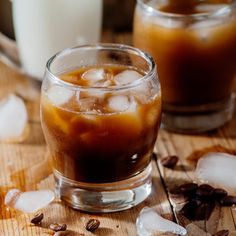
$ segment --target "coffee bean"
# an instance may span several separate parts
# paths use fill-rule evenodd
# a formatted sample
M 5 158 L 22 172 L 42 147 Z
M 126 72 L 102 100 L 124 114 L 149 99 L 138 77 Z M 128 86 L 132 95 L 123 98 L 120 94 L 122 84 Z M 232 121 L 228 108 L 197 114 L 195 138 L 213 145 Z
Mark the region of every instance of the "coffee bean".
M 229 234 L 229 230 L 221 230 L 216 233 L 211 236 L 228 236 Z
M 217 200 L 219 200 L 228 195 L 227 191 L 224 191 L 226 190 L 219 188 L 215 188 L 217 189 L 214 189 L 213 193 L 213 197 Z
M 50 224 L 49 228 L 54 231 L 56 232 L 59 231 L 65 231 L 67 229 L 67 225 L 66 224 L 52 223 L 54 224 Z
M 39 213 L 37 214 L 31 219 L 31 223 L 36 225 L 37 224 L 41 223 L 42 219 L 43 221 L 44 215 L 43 213 Z
M 180 212 L 183 215 L 190 220 L 195 220 L 196 216 L 196 214 L 195 214 L 198 208 L 201 204 L 201 201 L 195 200 L 196 199 L 192 200 L 191 200 L 184 205 Z
M 87 222 L 86 226 L 86 230 L 89 231 L 93 232 L 94 231 L 99 227 L 100 223 L 100 221 L 96 219 L 91 219 Z
M 198 188 L 198 185 L 194 183 L 185 183 L 187 184 L 180 185 L 179 188 L 182 193 L 182 194 L 187 195 L 195 193 Z
M 214 201 L 210 202 L 202 201 L 198 199 L 193 199 L 184 205 L 185 206 L 181 209 L 180 213 L 190 220 L 194 221 L 197 220 L 205 220 L 209 219 L 210 216 L 215 206 L 215 205 Z
M 236 205 L 236 196 L 227 196 L 223 197 L 220 201 L 220 204 L 223 206 L 231 206 Z
M 182 195 L 183 194 L 179 187 L 180 186 L 172 188 L 168 191 L 172 194 L 177 195 Z
M 198 196 L 200 199 L 204 199 L 205 200 L 210 199 L 211 195 L 212 196 L 214 189 L 213 187 L 207 184 L 204 184 L 200 185 L 196 191 L 197 198 Z
M 170 155 L 172 156 L 168 156 L 161 159 L 161 163 L 164 167 L 172 169 L 175 167 L 179 159 L 176 155 Z

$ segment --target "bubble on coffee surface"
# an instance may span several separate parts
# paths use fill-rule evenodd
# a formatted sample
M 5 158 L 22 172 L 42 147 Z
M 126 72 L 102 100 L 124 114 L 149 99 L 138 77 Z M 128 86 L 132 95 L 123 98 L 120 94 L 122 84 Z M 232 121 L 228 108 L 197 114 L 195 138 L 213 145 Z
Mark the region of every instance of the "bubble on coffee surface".
M 125 111 L 134 112 L 136 109 L 136 104 L 135 100 L 131 97 L 130 97 L 123 95 L 118 95 L 114 96 L 111 96 L 108 100 L 108 105 L 109 109 L 110 109 L 115 112 L 120 112 Z
M 186 229 L 183 227 L 173 222 L 162 217 L 153 209 L 148 207 L 144 207 L 141 211 L 136 221 L 136 226 L 138 235 L 141 236 L 151 236 L 156 235 L 159 233 L 171 233 L 179 235 L 186 235 L 187 233 Z
M 125 70 L 115 75 L 113 79 L 114 80 L 116 85 L 125 85 L 133 82 L 143 77 L 143 75 L 142 75 L 136 71 L 134 70 L 132 70 L 128 69 L 130 70 Z
M 197 166 L 195 172 L 196 179 L 201 182 L 207 183 L 215 187 L 222 188 L 228 191 L 229 194 L 236 195 L 236 177 L 235 173 L 236 167 L 236 156 L 225 153 L 210 153 L 205 155 L 198 160 Z
M 111 79 L 113 76 L 113 74 L 109 71 L 102 68 L 93 68 L 86 71 L 82 74 L 81 79 L 86 81 L 88 86 L 95 86 L 102 87 L 106 87 L 111 85 Z
M 0 141 L 6 141 L 19 142 L 24 140 L 27 136 L 27 128 L 28 116 L 26 107 L 23 100 L 17 96 L 13 94 L 11 94 L 7 96 L 7 97 L 0 101 Z
M 37 211 L 45 207 L 52 202 L 55 198 L 55 193 L 51 190 L 43 190 L 33 191 L 21 192 L 20 190 L 16 189 L 12 189 L 10 190 L 9 190 L 5 197 L 4 203 L 9 207 L 23 212 L 26 213 L 32 213 Z
M 47 91 L 47 95 L 49 99 L 53 105 L 58 106 L 62 105 L 68 102 L 72 97 L 75 93 L 75 92 L 71 90 L 64 87 L 58 85 L 54 85 Z

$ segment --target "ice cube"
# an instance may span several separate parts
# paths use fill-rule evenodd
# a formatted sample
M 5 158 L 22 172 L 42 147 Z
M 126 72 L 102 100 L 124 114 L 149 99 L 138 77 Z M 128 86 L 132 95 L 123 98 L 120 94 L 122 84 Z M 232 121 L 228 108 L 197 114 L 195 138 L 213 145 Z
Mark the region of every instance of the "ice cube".
M 22 141 L 26 138 L 27 130 L 27 125 L 28 117 L 26 107 L 22 99 L 18 97 L 13 94 L 10 94 L 9 96 L 4 99 L 0 102 L 0 141 Z
M 108 86 L 111 84 L 110 79 L 112 76 L 112 74 L 107 71 L 106 71 L 102 68 L 94 68 L 86 71 L 82 74 L 82 79 L 87 81 L 88 85 L 91 86 L 107 87 Z
M 104 98 L 106 93 L 107 93 L 106 91 L 99 88 L 91 88 L 89 89 L 85 92 L 83 92 L 83 96 L 81 97 L 89 97 L 97 99 L 101 99 Z M 105 86 L 104 83 L 103 85 Z
M 25 213 L 32 213 L 37 211 L 45 207 L 52 202 L 55 198 L 55 193 L 51 190 L 41 190 L 35 191 L 21 192 L 21 191 L 17 189 L 13 189 L 9 191 L 8 192 L 5 197 L 5 205 L 6 205 L 14 209 L 21 211 Z
M 87 97 L 85 98 L 79 99 L 78 102 L 80 109 L 80 111 L 85 112 L 90 112 L 94 110 L 97 103 L 97 98 L 93 97 Z
M 152 236 L 157 234 L 158 233 L 171 233 L 179 235 L 186 235 L 187 233 L 186 229 L 179 225 L 169 220 L 165 219 L 158 214 L 154 209 L 148 207 L 144 207 L 141 211 L 136 221 L 136 226 L 138 235 L 141 236 Z
M 154 17 L 154 18 L 152 17 L 148 17 L 150 18 L 146 18 L 146 20 L 149 20 L 151 24 L 154 24 L 158 26 L 163 27 L 161 30 L 163 30 L 163 33 L 167 33 L 166 29 L 164 28 L 178 28 L 176 29 L 180 28 L 181 29 L 185 27 L 184 22 L 182 19 L 176 19 L 178 18 L 174 19 L 176 18 L 173 19 L 168 17 L 156 17 L 158 18 Z
M 47 92 L 49 100 L 51 101 L 53 105 L 58 106 L 62 105 L 68 102 L 70 99 L 75 93 L 75 92 L 69 89 L 62 87 L 58 85 L 55 85 L 51 87 Z
M 228 191 L 229 194 L 236 195 L 236 176 L 235 172 L 236 168 L 236 156 L 225 153 L 208 153 L 200 158 L 198 161 L 197 166 L 195 171 L 195 175 L 198 181 L 212 185 L 214 187 L 222 188 Z
M 125 70 L 120 73 L 114 76 L 114 80 L 117 86 L 118 85 L 123 85 L 131 83 L 143 77 L 143 75 L 142 75 L 136 71 L 134 70 Z
M 109 98 L 108 103 L 108 107 L 113 111 L 118 112 L 127 111 L 134 112 L 136 109 L 136 103 L 133 98 L 123 95 L 117 95 Z

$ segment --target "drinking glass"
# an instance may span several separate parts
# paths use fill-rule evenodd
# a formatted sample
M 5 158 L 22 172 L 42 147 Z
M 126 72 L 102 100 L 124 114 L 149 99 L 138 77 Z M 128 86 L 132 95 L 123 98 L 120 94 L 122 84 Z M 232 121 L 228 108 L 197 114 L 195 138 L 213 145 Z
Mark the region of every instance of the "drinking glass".
M 156 67 L 152 57 L 138 49 L 128 46 L 116 44 L 101 44 L 71 48 L 58 53 L 48 61 L 42 86 L 41 107 L 41 122 L 53 165 L 57 192 L 61 199 L 74 208 L 92 212 L 109 212 L 127 209 L 143 201 L 151 193 L 151 160 L 153 149 L 156 139 L 161 117 L 161 97 L 160 86 L 157 76 Z M 139 71 L 142 75 L 139 79 L 119 85 L 104 85 L 95 85 L 83 86 L 61 79 L 66 77 L 72 79 L 70 71 L 81 70 L 95 71 L 99 72 L 94 76 L 95 81 L 100 74 L 101 69 L 107 71 L 104 78 L 109 76 L 110 80 L 115 80 L 109 70 L 120 67 L 125 68 L 124 79 L 130 81 L 132 75 Z
M 158 0 L 138 0 L 136 7 L 134 21 L 134 45 L 139 48 L 146 51 L 152 55 L 157 65 L 159 77 L 162 86 L 163 102 L 163 119 L 162 123 L 165 128 L 169 130 L 185 133 L 197 133 L 214 129 L 220 127 L 232 118 L 234 107 L 234 96 L 232 92 L 232 85 L 236 72 L 236 1 L 206 1 L 184 0 L 178 1 L 170 0 L 166 1 Z

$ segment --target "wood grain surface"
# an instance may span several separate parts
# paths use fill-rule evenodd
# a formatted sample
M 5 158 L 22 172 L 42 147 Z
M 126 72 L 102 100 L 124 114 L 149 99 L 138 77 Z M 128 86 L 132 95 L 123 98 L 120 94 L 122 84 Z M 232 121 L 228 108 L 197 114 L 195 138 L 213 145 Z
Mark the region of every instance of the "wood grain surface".
M 43 135 L 40 124 L 39 109 L 40 90 L 40 83 L 31 81 L 27 77 L 16 72 L 0 62 L 0 99 L 12 92 L 17 94 L 20 87 L 24 87 L 25 91 L 32 90 L 37 94 L 33 99 L 25 99 L 28 111 L 30 132 L 28 138 L 22 143 L 0 143 L 0 236 L 22 236 L 45 235 L 53 235 L 52 231 L 48 229 L 49 224 L 55 222 L 66 223 L 72 235 L 82 235 L 121 236 L 125 235 L 136 236 L 135 221 L 141 209 L 145 206 L 153 207 L 161 214 L 167 218 L 176 221 L 188 228 L 188 235 L 197 236 L 210 235 L 221 229 L 228 229 L 231 235 L 236 235 L 236 208 L 230 207 L 216 207 L 208 221 L 197 221 L 191 222 L 178 214 L 179 203 L 168 191 L 175 185 L 191 181 L 193 180 L 194 164 L 188 160 L 196 160 L 203 154 L 210 151 L 224 151 L 232 153 L 236 153 L 236 115 L 232 121 L 217 131 L 211 132 L 196 136 L 171 133 L 161 129 L 159 133 L 155 149 L 157 153 L 157 160 L 153 160 L 153 188 L 150 197 L 140 205 L 132 209 L 121 212 L 109 214 L 89 214 L 73 210 L 66 206 L 58 200 L 49 205 L 47 208 L 42 210 L 45 216 L 43 223 L 40 227 L 30 225 L 30 220 L 33 215 L 20 213 L 9 209 L 4 205 L 4 197 L 7 191 L 12 188 L 20 188 L 21 190 L 44 189 L 53 189 L 54 181 L 50 165 L 46 159 L 47 151 Z M 132 41 L 129 33 L 125 34 L 114 35 L 109 32 L 105 32 L 103 38 L 103 42 L 118 42 L 130 44 Z M 180 161 L 174 170 L 164 168 L 159 161 L 160 158 L 172 154 L 179 155 Z M 100 220 L 101 225 L 95 233 L 91 233 L 85 230 L 85 222 L 92 217 Z

